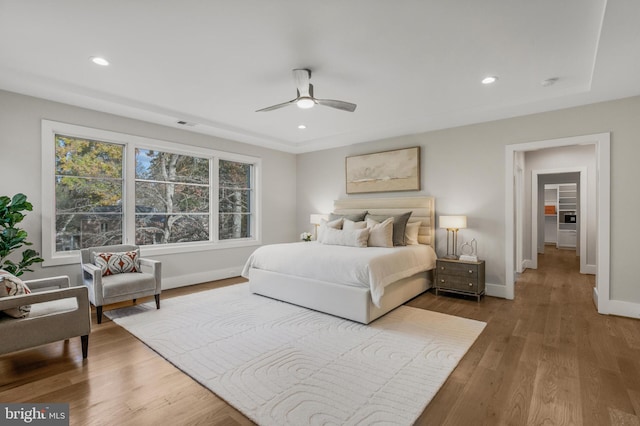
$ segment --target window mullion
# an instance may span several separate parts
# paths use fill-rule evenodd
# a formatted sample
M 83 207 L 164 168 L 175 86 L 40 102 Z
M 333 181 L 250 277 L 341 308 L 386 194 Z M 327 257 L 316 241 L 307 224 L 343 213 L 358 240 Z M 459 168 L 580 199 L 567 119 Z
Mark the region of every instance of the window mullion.
M 219 180 L 219 157 L 215 157 L 211 158 L 210 169 L 210 177 L 209 181 L 211 182 L 210 191 L 210 208 L 211 212 L 210 217 L 210 240 L 214 242 L 219 242 L 219 193 L 220 189 Z
M 261 201 L 261 189 L 260 187 L 261 179 L 260 175 L 261 171 L 261 162 L 257 161 L 252 168 L 251 185 L 252 183 L 251 194 L 251 198 L 252 206 L 251 211 L 252 215 L 251 218 L 252 230 L 251 237 L 257 240 L 261 240 L 261 217 L 262 213 L 261 210 L 262 206 Z
M 135 145 L 128 143 L 126 147 L 123 171 L 124 175 L 123 177 L 124 181 L 123 211 L 124 219 L 123 241 L 127 244 L 136 244 L 136 225 L 135 208 L 136 204 L 135 197 L 135 172 L 136 168 L 135 161 Z

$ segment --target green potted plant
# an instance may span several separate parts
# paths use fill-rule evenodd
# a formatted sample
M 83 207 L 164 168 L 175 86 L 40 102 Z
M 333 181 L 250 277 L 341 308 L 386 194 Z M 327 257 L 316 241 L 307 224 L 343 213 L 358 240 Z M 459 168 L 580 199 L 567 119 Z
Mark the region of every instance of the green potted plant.
M 7 258 L 20 247 L 33 245 L 26 240 L 28 235 L 26 231 L 15 226 L 25 218 L 24 211 L 32 211 L 33 207 L 24 194 L 18 193 L 11 198 L 4 196 L 0 196 L 0 268 L 5 270 L 16 276 L 20 276 L 27 271 L 33 271 L 29 266 L 45 261 L 40 257 L 38 252 L 32 249 L 23 249 L 21 258 L 17 263 Z

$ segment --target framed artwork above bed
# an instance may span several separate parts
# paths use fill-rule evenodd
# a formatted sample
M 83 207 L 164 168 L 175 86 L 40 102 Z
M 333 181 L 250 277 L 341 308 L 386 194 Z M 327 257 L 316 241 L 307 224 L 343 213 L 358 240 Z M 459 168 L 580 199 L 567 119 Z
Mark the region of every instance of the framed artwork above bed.
M 420 147 L 409 148 L 393 150 L 355 156 L 346 157 L 345 162 L 346 174 L 346 194 L 401 191 L 420 191 Z

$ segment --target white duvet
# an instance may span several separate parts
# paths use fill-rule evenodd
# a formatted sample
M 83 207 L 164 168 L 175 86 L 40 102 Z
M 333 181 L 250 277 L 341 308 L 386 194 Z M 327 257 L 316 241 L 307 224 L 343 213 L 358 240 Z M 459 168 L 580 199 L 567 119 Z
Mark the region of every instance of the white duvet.
M 370 288 L 373 303 L 378 307 L 386 286 L 398 280 L 435 268 L 436 255 L 432 247 L 421 244 L 401 247 L 386 248 L 372 247 L 361 248 L 322 244 L 315 242 L 302 242 L 298 243 L 277 244 L 260 247 L 248 258 L 241 275 L 250 280 L 250 269 L 253 268 L 335 283 Z

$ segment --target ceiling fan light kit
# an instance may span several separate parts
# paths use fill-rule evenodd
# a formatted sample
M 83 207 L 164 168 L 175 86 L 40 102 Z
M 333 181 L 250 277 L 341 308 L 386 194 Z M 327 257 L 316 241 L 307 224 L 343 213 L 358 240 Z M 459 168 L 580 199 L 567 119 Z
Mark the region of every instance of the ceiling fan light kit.
M 266 112 L 281 108 L 295 103 L 300 109 L 308 109 L 313 107 L 317 104 L 345 111 L 351 112 L 355 111 L 357 105 L 352 103 L 338 100 L 324 99 L 318 99 L 313 96 L 313 85 L 310 84 L 311 72 L 309 69 L 293 69 L 293 75 L 297 90 L 297 97 L 290 101 L 257 110 L 256 112 Z
M 302 109 L 307 109 L 312 108 L 315 104 L 314 100 L 312 98 L 308 97 L 300 97 L 296 102 L 297 106 Z

